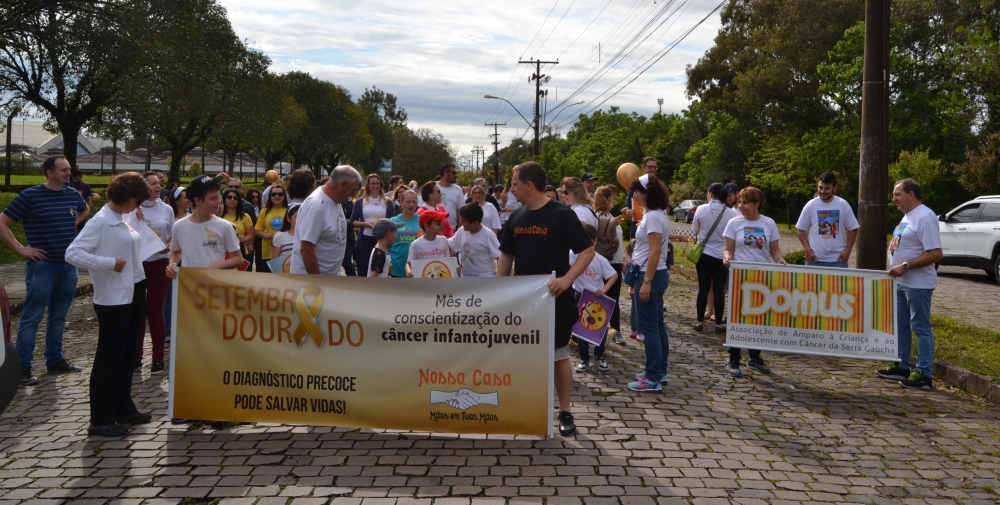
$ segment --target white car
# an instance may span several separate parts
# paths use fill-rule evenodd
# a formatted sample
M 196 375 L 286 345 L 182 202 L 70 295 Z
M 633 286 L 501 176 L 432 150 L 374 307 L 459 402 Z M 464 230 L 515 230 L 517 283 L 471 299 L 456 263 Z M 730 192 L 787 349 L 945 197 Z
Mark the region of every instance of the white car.
M 943 257 L 937 265 L 953 265 L 985 270 L 995 280 L 1000 282 L 1000 195 L 978 197 L 954 209 L 948 213 L 939 216 L 939 227 L 943 250 Z

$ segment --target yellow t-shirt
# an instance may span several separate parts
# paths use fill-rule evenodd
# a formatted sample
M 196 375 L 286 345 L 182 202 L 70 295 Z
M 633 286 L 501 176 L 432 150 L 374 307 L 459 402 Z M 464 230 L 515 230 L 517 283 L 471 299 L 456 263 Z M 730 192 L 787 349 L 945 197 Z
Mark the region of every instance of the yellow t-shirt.
M 224 214 L 223 218 L 234 225 L 238 239 L 242 240 L 245 235 L 247 230 L 253 226 L 252 220 L 249 215 L 244 214 L 242 218 L 238 218 L 234 215 Z M 241 242 L 241 251 L 244 255 L 247 253 L 246 244 Z
M 261 212 L 256 223 L 255 229 L 272 235 L 277 234 L 283 223 L 287 208 L 276 208 L 268 209 L 264 208 Z M 268 239 L 262 239 L 260 255 L 264 258 L 271 258 L 272 252 L 272 242 Z

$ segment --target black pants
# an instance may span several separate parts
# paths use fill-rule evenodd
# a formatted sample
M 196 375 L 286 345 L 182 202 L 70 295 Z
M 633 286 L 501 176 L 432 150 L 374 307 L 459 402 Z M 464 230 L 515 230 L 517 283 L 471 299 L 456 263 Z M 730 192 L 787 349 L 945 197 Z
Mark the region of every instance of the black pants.
M 708 302 L 708 293 L 711 287 L 714 293 L 714 304 L 716 321 L 721 321 L 724 313 L 725 295 L 726 282 L 728 277 L 728 268 L 724 266 L 722 260 L 703 253 L 696 266 L 699 288 L 696 305 L 698 322 L 703 322 L 705 310 Z
M 354 259 L 355 241 L 349 241 L 346 246 L 345 253 L 342 263 L 346 276 L 357 276 L 353 261 Z
M 91 423 L 96 426 L 109 424 L 118 419 L 129 417 L 138 411 L 131 397 L 134 357 L 136 353 L 146 294 L 146 281 L 135 283 L 132 304 L 109 306 L 93 304 L 99 323 L 99 337 L 90 379 L 90 391 Z
M 620 321 L 621 314 L 620 307 L 620 298 L 623 281 L 623 265 L 620 263 L 611 265 L 617 274 L 618 278 L 606 295 L 613 299 L 616 303 L 609 323 L 609 327 L 619 331 L 621 330 Z
M 736 363 L 740 362 L 741 358 L 741 348 L 729 347 L 730 363 Z M 756 359 L 760 359 L 761 355 L 761 351 L 759 350 L 750 349 L 748 352 L 749 358 L 752 360 Z
M 368 275 L 369 264 L 371 253 L 378 241 L 374 236 L 359 234 L 355 246 L 354 255 L 358 276 L 365 277 Z
M 255 265 L 254 271 L 259 272 L 270 272 L 266 262 L 272 258 L 263 258 L 261 253 L 262 249 L 262 239 L 258 237 L 254 241 L 254 260 L 251 262 Z

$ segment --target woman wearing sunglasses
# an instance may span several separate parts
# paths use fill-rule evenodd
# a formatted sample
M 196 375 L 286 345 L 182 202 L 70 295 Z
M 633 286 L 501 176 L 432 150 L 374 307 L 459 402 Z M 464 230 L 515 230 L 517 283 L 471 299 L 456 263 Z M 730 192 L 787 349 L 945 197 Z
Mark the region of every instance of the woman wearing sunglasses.
M 275 184 L 268 192 L 268 197 L 255 225 L 256 234 L 261 240 L 261 248 L 256 264 L 257 272 L 270 272 L 267 262 L 272 256 L 272 241 L 275 235 L 282 227 L 287 209 L 287 197 L 285 189 L 281 184 Z
M 222 218 L 233 224 L 241 245 L 241 251 L 245 259 L 252 261 L 254 250 L 254 243 L 255 233 L 251 217 L 243 211 L 242 200 L 239 190 L 229 189 L 223 195 L 224 199 L 223 203 L 224 207 Z

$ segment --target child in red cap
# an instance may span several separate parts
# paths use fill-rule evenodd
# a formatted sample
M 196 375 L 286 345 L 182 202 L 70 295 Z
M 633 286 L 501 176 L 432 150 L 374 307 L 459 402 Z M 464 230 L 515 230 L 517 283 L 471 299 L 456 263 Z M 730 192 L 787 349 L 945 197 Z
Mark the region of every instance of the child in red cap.
M 449 258 L 453 254 L 448 243 L 448 239 L 440 235 L 442 231 L 442 220 L 447 219 L 449 215 L 445 212 L 427 209 L 420 216 L 419 222 L 424 234 L 411 243 L 406 266 L 406 274 L 409 279 L 413 277 L 411 262 L 420 260 L 439 259 Z

